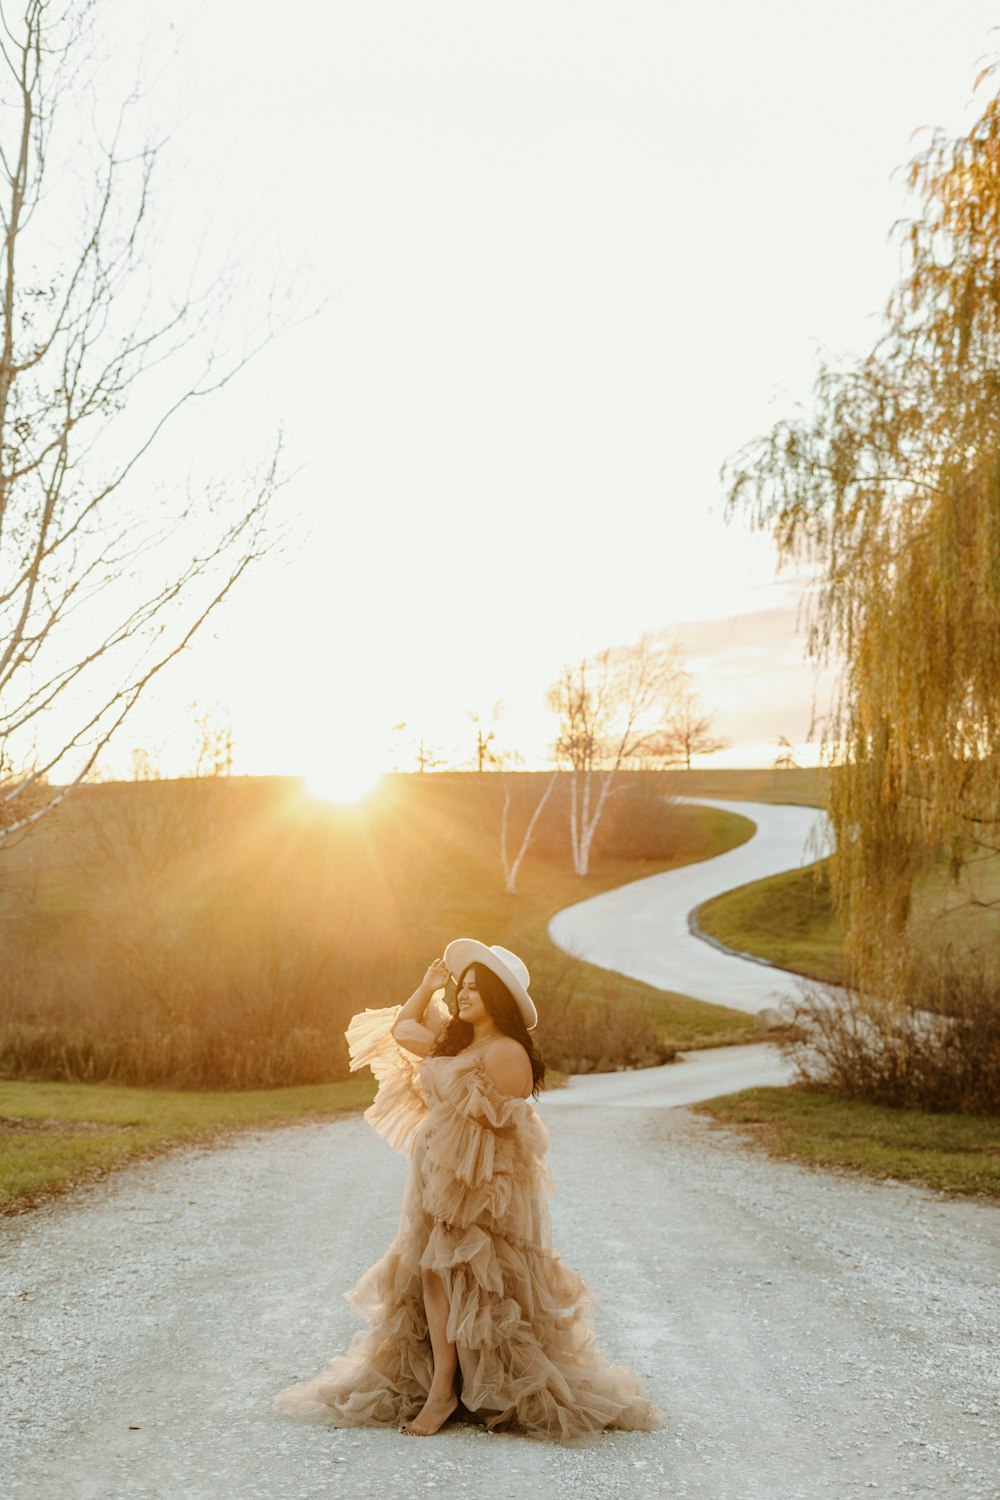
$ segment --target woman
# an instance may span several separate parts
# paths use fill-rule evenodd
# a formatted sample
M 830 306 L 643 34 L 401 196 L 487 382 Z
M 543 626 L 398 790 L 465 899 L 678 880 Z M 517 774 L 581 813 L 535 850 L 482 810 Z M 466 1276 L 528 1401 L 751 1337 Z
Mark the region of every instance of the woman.
M 380 1135 L 412 1159 L 396 1237 L 384 1255 L 345 1297 L 372 1326 L 356 1332 L 347 1353 L 334 1358 L 324 1374 L 280 1392 L 276 1409 L 293 1419 L 343 1425 L 397 1425 L 406 1435 L 431 1436 L 462 1408 L 492 1429 L 514 1428 L 529 1436 L 565 1441 L 610 1427 L 651 1430 L 663 1423 L 662 1413 L 645 1398 L 638 1377 L 627 1367 L 608 1364 L 596 1349 L 591 1323 L 594 1293 L 552 1250 L 546 1194 L 554 1190 L 544 1157 L 549 1135 L 531 1103 L 546 1071 L 530 1034 L 537 1021 L 526 968 L 516 954 L 469 939 L 451 942 L 406 1003 L 353 1016 L 346 1033 L 353 1070 L 369 1064 L 380 1086 L 365 1116 Z M 456 1013 L 452 1016 L 440 999 L 450 974 L 458 975 Z

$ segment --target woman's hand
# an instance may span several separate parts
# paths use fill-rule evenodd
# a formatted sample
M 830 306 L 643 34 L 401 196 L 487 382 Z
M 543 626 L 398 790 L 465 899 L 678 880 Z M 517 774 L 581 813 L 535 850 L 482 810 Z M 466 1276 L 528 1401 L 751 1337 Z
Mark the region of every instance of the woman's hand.
M 430 994 L 446 986 L 450 977 L 449 970 L 442 957 L 433 961 L 427 969 L 422 982 L 422 987 Z
M 429 1040 L 425 1044 L 406 1042 L 400 1043 L 421 1057 L 427 1055 L 433 1043 L 432 1033 L 423 1026 L 423 1019 L 436 991 L 443 990 L 450 977 L 447 966 L 442 958 L 437 958 L 429 965 L 420 983 L 399 1011 L 393 1024 L 393 1035 L 397 1036 L 397 1030 L 405 1022 L 415 1022 Z

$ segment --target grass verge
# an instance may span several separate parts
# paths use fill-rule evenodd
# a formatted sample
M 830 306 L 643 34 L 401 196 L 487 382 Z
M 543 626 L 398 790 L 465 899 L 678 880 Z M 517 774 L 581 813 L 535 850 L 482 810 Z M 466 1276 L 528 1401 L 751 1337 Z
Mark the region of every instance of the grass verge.
M 700 1102 L 692 1108 L 742 1132 L 772 1156 L 879 1179 L 903 1181 L 948 1194 L 971 1195 L 1000 1203 L 1000 1118 L 952 1114 L 933 1114 L 918 1110 L 898 1109 L 841 1099 L 827 1092 L 796 1086 L 754 1088 Z
M 734 950 L 766 959 L 776 966 L 825 983 L 845 984 L 844 924 L 833 907 L 829 879 L 829 858 L 809 866 L 785 872 L 733 889 L 703 904 L 698 910 L 698 922 L 704 932 Z M 957 883 L 941 865 L 914 882 L 909 941 L 930 960 L 949 950 L 956 958 L 995 948 L 998 935 L 996 912 L 1000 902 L 1000 857 L 973 860 Z
M 374 1081 L 367 1076 L 342 1082 L 265 1090 L 201 1093 L 109 1085 L 18 1081 L 0 1081 L 0 1213 L 19 1212 L 128 1163 L 150 1158 L 178 1146 L 214 1142 L 239 1131 L 276 1127 L 304 1120 L 324 1120 L 365 1108 L 374 1096 Z
M 696 916 L 703 932 L 734 950 L 766 959 L 776 966 L 824 982 L 839 984 L 844 980 L 843 949 L 843 926 L 831 904 L 828 858 L 810 866 L 781 873 L 731 890 L 702 904 Z

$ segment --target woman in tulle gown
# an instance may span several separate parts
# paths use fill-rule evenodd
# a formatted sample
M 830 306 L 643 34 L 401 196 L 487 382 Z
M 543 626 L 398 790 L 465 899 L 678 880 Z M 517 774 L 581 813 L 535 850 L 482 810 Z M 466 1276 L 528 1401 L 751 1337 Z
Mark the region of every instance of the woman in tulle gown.
M 285 1417 L 340 1426 L 393 1425 L 407 1435 L 430 1436 L 455 1416 L 480 1421 L 488 1428 L 565 1442 L 608 1428 L 653 1430 L 664 1420 L 631 1368 L 608 1363 L 597 1349 L 592 1325 L 595 1293 L 552 1249 L 547 1195 L 555 1190 L 544 1157 L 550 1138 L 529 1097 L 536 1096 L 546 1070 L 530 1035 L 537 1022 L 526 966 L 507 949 L 461 938 L 450 944 L 406 1003 L 354 1015 L 346 1032 L 353 1071 L 368 1064 L 379 1084 L 375 1100 L 364 1114 L 377 1132 L 412 1161 L 396 1235 L 388 1251 L 344 1297 L 371 1326 L 357 1331 L 347 1351 L 333 1359 L 324 1373 L 279 1392 L 274 1405 Z M 455 1015 L 441 999 L 450 974 L 458 977 Z

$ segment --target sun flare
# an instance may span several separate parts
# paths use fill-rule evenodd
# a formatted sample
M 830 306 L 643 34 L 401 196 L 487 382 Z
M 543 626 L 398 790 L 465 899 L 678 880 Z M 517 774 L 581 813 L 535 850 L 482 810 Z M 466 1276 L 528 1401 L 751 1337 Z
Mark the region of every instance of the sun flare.
M 333 803 L 346 804 L 360 801 L 375 788 L 382 774 L 381 770 L 369 762 L 341 763 L 331 761 L 306 774 L 305 781 L 307 791 L 315 798 Z

